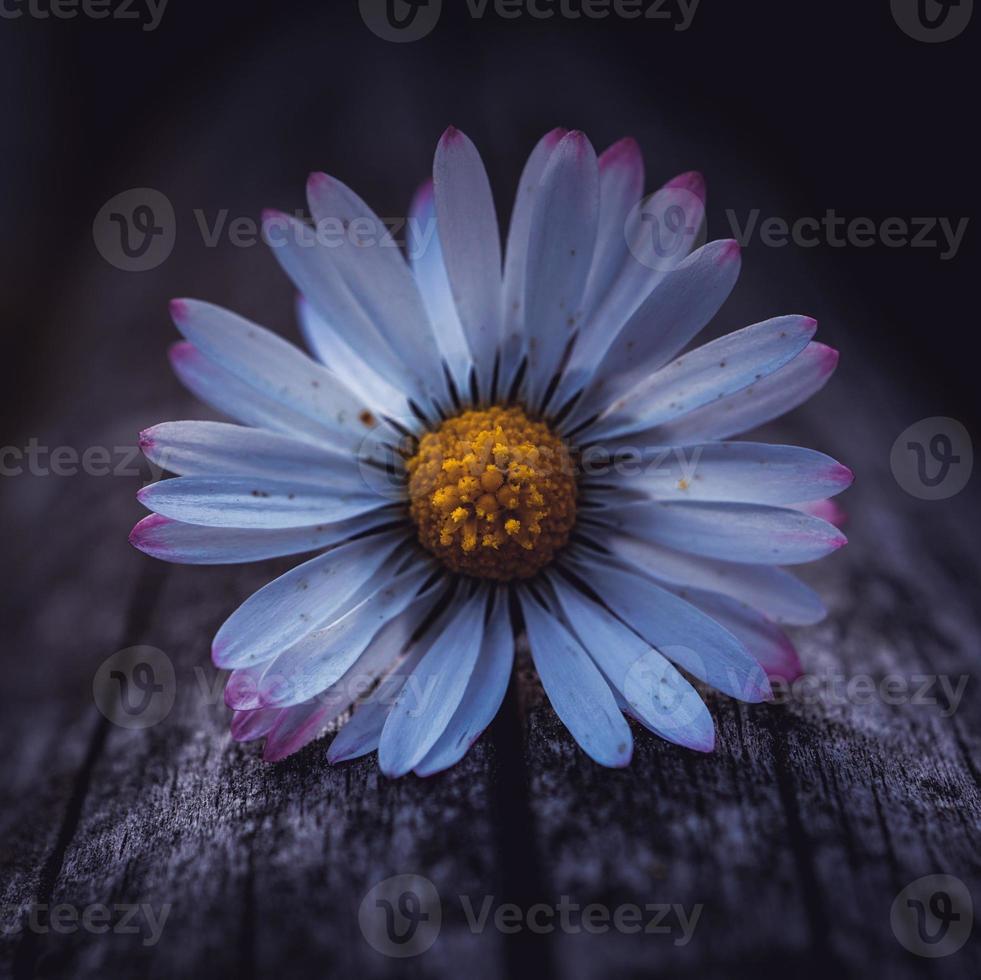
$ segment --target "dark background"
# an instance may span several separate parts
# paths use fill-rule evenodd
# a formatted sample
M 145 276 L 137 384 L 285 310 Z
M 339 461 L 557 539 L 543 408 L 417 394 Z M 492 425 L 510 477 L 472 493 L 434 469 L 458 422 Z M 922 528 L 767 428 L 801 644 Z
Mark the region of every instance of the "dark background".
M 977 31 L 936 46 L 917 42 L 897 28 L 887 2 L 702 2 L 685 33 L 659 21 L 470 18 L 463 0 L 445 3 L 441 22 L 427 38 L 408 44 L 384 43 L 364 27 L 355 3 L 170 2 L 156 31 L 147 33 L 131 21 L 0 20 L 2 218 L 0 313 L 13 372 L 5 394 L 19 411 L 18 435 L 30 431 L 30 412 L 47 398 L 45 363 L 85 311 L 65 307 L 66 282 L 86 273 L 99 291 L 139 288 L 145 299 L 137 323 L 106 323 L 106 337 L 117 332 L 149 354 L 166 320 L 163 297 L 189 293 L 244 308 L 239 292 L 218 282 L 220 258 L 202 252 L 193 209 L 256 217 L 261 206 L 301 207 L 306 172 L 322 168 L 348 181 L 385 216 L 403 214 L 413 189 L 429 170 L 435 140 L 450 121 L 469 134 L 485 154 L 504 217 L 523 156 L 541 133 L 557 125 L 584 129 L 599 149 L 623 135 L 635 135 L 646 153 L 650 188 L 683 169 L 701 169 L 709 180 L 709 237 L 728 236 L 724 208 L 787 217 L 822 216 L 829 207 L 848 217 L 973 216 L 977 159 L 971 106 L 977 89 Z M 957 258 L 942 261 L 936 248 L 764 249 L 757 239 L 745 255 L 746 276 L 781 282 L 807 263 L 794 311 L 839 314 L 844 335 L 823 338 L 846 347 L 859 337 L 866 345 L 869 371 L 909 374 L 912 389 L 935 399 L 936 413 L 964 418 L 973 400 L 974 360 L 958 353 L 972 338 L 977 230 L 970 226 Z M 90 222 L 103 202 L 124 189 L 158 187 L 176 203 L 179 237 L 174 259 L 121 288 L 119 271 L 95 266 Z M 257 297 L 252 310 L 285 327 L 285 285 L 277 297 Z M 247 273 L 270 260 L 257 254 L 237 259 Z M 176 269 L 190 265 L 196 274 L 177 278 Z
M 801 975 L 974 976 L 978 951 L 934 963 L 905 954 L 888 928 L 888 903 L 914 877 L 939 871 L 981 882 L 977 658 L 977 488 L 940 503 L 912 499 L 890 475 L 889 450 L 903 428 L 926 416 L 951 416 L 977 432 L 977 22 L 947 44 L 920 44 L 898 29 L 887 2 L 701 2 L 687 32 L 658 21 L 469 18 L 464 0 L 447 0 L 437 29 L 417 43 L 389 44 L 367 30 L 355 3 L 170 0 L 158 30 L 146 34 L 135 21 L 0 20 L 0 321 L 5 339 L 3 445 L 132 446 L 140 429 L 163 420 L 205 415 L 171 375 L 164 354 L 177 334 L 166 313 L 171 296 L 210 299 L 295 338 L 291 287 L 264 247 L 205 246 L 194 215 L 258 218 L 262 207 L 303 208 L 306 174 L 322 169 L 345 180 L 385 217 L 404 214 L 446 124 L 462 128 L 482 150 L 504 221 L 526 153 L 555 125 L 584 129 L 598 149 L 631 134 L 645 151 L 649 189 L 690 168 L 707 176 L 709 238 L 730 236 L 725 210 L 794 219 L 807 216 L 971 218 L 957 257 L 941 261 L 941 248 L 767 248 L 756 238 L 744 249 L 741 282 L 708 332 L 718 334 L 779 313 L 810 313 L 843 359 L 833 383 L 776 434 L 831 453 L 856 470 L 857 484 L 845 497 L 851 546 L 806 576 L 830 602 L 831 620 L 798 638 L 804 662 L 855 671 L 972 673 L 963 713 L 942 721 L 919 709 L 756 708 L 710 697 L 720 747 L 706 759 L 642 737 L 630 771 L 603 773 L 577 752 L 528 678 L 518 679 L 501 718 L 459 768 L 431 781 L 379 779 L 373 760 L 331 769 L 319 742 L 277 768 L 262 766 L 254 747 L 229 745 L 226 712 L 180 700 L 167 723 L 137 734 L 111 728 L 92 706 L 92 674 L 111 652 L 141 642 L 167 650 L 182 677 L 207 661 L 208 640 L 229 610 L 280 568 L 275 562 L 250 570 L 170 568 L 128 547 L 141 477 L 1 478 L 4 749 L 0 780 L 3 903 L 172 900 L 168 942 L 148 951 L 117 937 L 0 936 L 0 971 L 19 978 L 148 975 L 394 975 L 399 964 L 368 952 L 347 906 L 388 873 L 421 872 L 452 893 L 492 891 L 525 904 L 568 891 L 583 901 L 641 901 L 652 894 L 708 904 L 705 939 L 684 950 L 495 938 L 485 946 L 449 928 L 415 975 L 513 976 L 530 964 L 540 976 L 763 976 L 774 965 Z M 94 247 L 92 219 L 112 196 L 137 186 L 159 189 L 176 209 L 177 245 L 163 265 L 141 274 L 115 269 Z

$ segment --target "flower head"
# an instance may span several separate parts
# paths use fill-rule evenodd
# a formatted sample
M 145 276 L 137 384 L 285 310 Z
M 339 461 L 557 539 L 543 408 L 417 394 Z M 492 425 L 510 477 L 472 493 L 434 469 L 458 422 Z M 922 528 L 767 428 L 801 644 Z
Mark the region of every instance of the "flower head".
M 379 218 L 345 184 L 318 173 L 308 183 L 311 225 L 274 211 L 264 214 L 265 238 L 300 292 L 298 317 L 313 358 L 256 324 L 205 302 L 175 300 L 172 317 L 185 339 L 171 351 L 175 371 L 194 394 L 236 422 L 170 422 L 145 431 L 140 445 L 151 460 L 178 475 L 139 492 L 151 512 L 130 535 L 137 548 L 168 561 L 217 564 L 317 553 L 251 596 L 222 626 L 212 644 L 215 665 L 231 671 L 225 691 L 237 740 L 265 738 L 265 758 L 281 759 L 330 729 L 341 726 L 327 753 L 334 762 L 376 751 L 387 774 L 434 773 L 459 761 L 501 705 L 522 630 L 550 703 L 583 749 L 604 766 L 627 765 L 634 740 L 627 717 L 670 741 L 706 752 L 715 744 L 712 719 L 689 677 L 748 702 L 766 700 L 771 676 L 794 678 L 801 665 L 780 623 L 814 623 L 824 615 L 819 597 L 782 567 L 817 559 L 845 543 L 826 500 L 849 485 L 851 472 L 820 452 L 731 439 L 793 408 L 821 388 L 835 368 L 837 353 L 812 340 L 817 324 L 805 316 L 777 316 L 689 350 L 735 285 L 741 257 L 731 240 L 696 246 L 704 215 L 704 182 L 686 173 L 643 199 L 643 164 L 635 142 L 623 139 L 597 158 L 584 134 L 555 129 L 538 143 L 525 166 L 503 249 L 489 183 L 475 146 L 451 128 L 437 148 L 433 179 L 414 200 L 405 259 Z

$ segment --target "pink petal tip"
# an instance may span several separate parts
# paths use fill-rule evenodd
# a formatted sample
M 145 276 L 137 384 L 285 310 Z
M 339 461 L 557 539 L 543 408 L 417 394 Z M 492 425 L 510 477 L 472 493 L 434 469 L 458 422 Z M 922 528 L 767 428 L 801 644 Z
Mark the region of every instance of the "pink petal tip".
M 697 197 L 704 203 L 706 196 L 706 185 L 704 177 L 699 171 L 690 171 L 681 174 L 666 183 L 665 187 L 681 189 L 691 193 Z

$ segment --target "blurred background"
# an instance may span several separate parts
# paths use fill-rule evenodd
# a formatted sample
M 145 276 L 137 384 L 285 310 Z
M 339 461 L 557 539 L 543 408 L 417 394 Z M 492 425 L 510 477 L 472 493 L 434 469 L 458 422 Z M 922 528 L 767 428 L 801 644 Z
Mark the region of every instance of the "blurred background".
M 895 507 L 925 540 L 936 526 L 976 521 L 974 492 L 937 504 L 912 497 L 890 475 L 890 449 L 902 431 L 922 418 L 946 416 L 976 433 L 977 123 L 972 123 L 979 23 L 942 42 L 923 34 L 903 0 L 777 2 L 643 0 L 644 18 L 567 16 L 580 3 L 533 4 L 514 18 L 476 0 L 444 0 L 438 20 L 421 8 L 399 42 L 379 24 L 383 3 L 235 0 L 111 1 L 107 18 L 43 16 L 49 0 L 0 0 L 0 316 L 4 340 L 3 447 L 107 447 L 121 480 L 75 471 L 55 480 L 21 469 L 0 479 L 0 500 L 5 526 L 0 600 L 5 630 L 2 716 L 12 745 L 0 797 L 12 806 L 39 787 L 58 819 L 29 828 L 19 821 L 2 857 L 43 893 L 51 894 L 107 736 L 91 730 L 91 674 L 106 655 L 142 635 L 161 570 L 129 547 L 125 536 L 142 512 L 133 494 L 150 475 L 132 453 L 139 430 L 165 419 L 206 416 L 171 375 L 165 353 L 177 336 L 166 311 L 171 297 L 188 296 L 219 302 L 296 340 L 292 288 L 252 229 L 263 208 L 303 209 L 306 175 L 322 169 L 353 186 L 383 217 L 403 216 L 415 189 L 429 174 L 436 141 L 449 123 L 469 134 L 485 157 L 503 224 L 524 159 L 538 138 L 554 126 L 583 129 L 599 150 L 627 134 L 638 139 L 647 160 L 648 191 L 684 170 L 700 169 L 708 182 L 708 238 L 726 238 L 747 227 L 741 281 L 706 337 L 781 313 L 807 313 L 820 321 L 817 339 L 842 350 L 835 380 L 795 422 L 792 436 L 840 458 L 857 471 L 856 497 L 844 499 L 870 549 L 882 547 L 877 511 Z M 151 189 L 160 248 L 135 272 L 106 231 L 105 214 L 133 201 L 133 189 Z M 843 245 L 817 230 L 816 244 L 769 244 L 761 231 L 768 219 L 824 221 L 830 212 L 865 229 Z M 242 584 L 188 570 L 186 581 L 221 591 L 230 610 Z M 941 557 L 952 579 L 977 582 L 966 548 Z M 204 663 L 214 611 L 197 621 L 193 657 Z M 20 975 L 30 976 L 38 957 L 29 937 L 18 953 Z M 141 588 L 128 606 L 119 599 L 136 580 Z

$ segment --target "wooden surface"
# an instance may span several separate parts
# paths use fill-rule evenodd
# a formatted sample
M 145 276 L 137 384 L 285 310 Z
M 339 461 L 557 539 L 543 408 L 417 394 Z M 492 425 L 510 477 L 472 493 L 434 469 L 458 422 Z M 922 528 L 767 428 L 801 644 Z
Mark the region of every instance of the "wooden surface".
M 799 311 L 818 315 L 822 339 L 843 349 L 842 369 L 828 390 L 766 436 L 828 451 L 856 469 L 857 485 L 845 495 L 850 547 L 803 574 L 828 601 L 829 620 L 795 633 L 806 671 L 817 674 L 969 678 L 957 712 L 923 704 L 839 703 L 826 692 L 811 703 L 747 706 L 708 694 L 719 737 L 715 753 L 702 757 L 637 731 L 634 763 L 627 771 L 605 771 L 586 759 L 558 723 L 525 660 L 499 718 L 460 766 L 433 779 L 386 780 L 372 758 L 331 768 L 323 740 L 278 766 L 262 764 L 257 746 L 233 744 L 207 651 L 214 631 L 235 605 L 289 562 L 228 569 L 166 566 L 130 550 L 125 537 L 140 513 L 133 494 L 147 476 L 18 476 L 0 484 L 5 525 L 3 748 L 0 758 L 1 976 L 67 978 L 236 976 L 243 977 L 506 977 L 527 969 L 544 978 L 761 976 L 975 977 L 981 974 L 977 937 L 948 959 L 924 960 L 904 950 L 890 928 L 890 906 L 901 889 L 919 876 L 942 872 L 962 879 L 981 908 L 981 706 L 977 681 L 981 537 L 975 483 L 949 502 L 919 502 L 899 488 L 888 467 L 891 443 L 908 424 L 946 409 L 925 387 L 912 388 L 888 351 L 867 347 L 858 328 L 871 303 L 838 284 L 828 256 L 755 249 L 718 328 L 732 329 L 776 313 Z M 330 164 L 329 144 L 347 139 L 353 123 L 341 113 L 317 142 L 309 133 L 318 95 L 275 101 L 242 68 L 235 94 L 251 117 L 229 120 L 224 85 L 186 82 L 190 121 L 160 113 L 142 165 L 120 166 L 79 205 L 78 234 L 57 257 L 58 288 L 38 299 L 47 332 L 21 340 L 34 386 L 31 418 L 4 440 L 19 446 L 34 435 L 46 446 L 132 446 L 141 427 L 171 418 L 206 417 L 168 374 L 166 303 L 173 294 L 211 298 L 288 332 L 291 291 L 263 249 L 206 248 L 189 232 L 192 209 L 207 204 L 254 216 L 262 205 L 297 206 L 305 171 Z M 486 895 L 527 908 L 539 902 L 704 906 L 689 944 L 664 935 L 471 932 L 459 896 L 479 906 Z M 184 222 L 173 259 L 153 274 L 121 274 L 95 255 L 87 232 L 92 213 L 114 192 L 143 183 L 165 188 Z M 443 931 L 429 952 L 414 960 L 387 959 L 366 944 L 356 918 L 361 899 L 377 881 L 406 872 L 430 878 L 443 900 Z M 146 730 L 127 730 L 105 720 L 93 702 L 93 676 L 108 655 L 139 643 L 159 648 L 175 665 L 178 696 L 167 719 Z M 31 908 L 141 905 L 170 910 L 158 943 L 119 931 L 58 933 L 28 927 Z M 674 143 L 621 98 L 623 81 L 613 67 L 596 85 L 618 127 L 670 156 L 651 170 L 662 178 L 693 164 L 705 147 Z M 359 79 L 379 106 L 394 97 L 385 136 L 424 170 L 431 134 L 418 135 L 382 65 Z M 356 185 L 386 214 L 398 214 L 415 175 L 389 190 L 391 150 Z M 522 89 L 501 99 L 488 81 L 489 130 L 507 133 Z M 289 163 L 273 139 L 256 147 L 251 111 L 289 127 Z M 497 159 L 498 173 L 514 184 L 525 145 L 516 139 Z M 759 173 L 728 159 L 716 165 L 721 181 L 748 182 Z M 285 43 L 272 72 L 284 90 L 291 82 L 294 54 Z M 568 112 L 547 125 L 573 118 L 577 89 L 570 80 Z M 25 307 L 17 321 L 26 332 L 36 316 Z M 782 202 L 763 200 L 774 214 L 790 213 Z
M 980 895 L 979 703 L 976 679 L 978 532 L 969 491 L 949 502 L 918 502 L 899 489 L 888 470 L 889 435 L 905 421 L 883 410 L 859 427 L 834 424 L 847 407 L 872 396 L 855 365 L 773 438 L 798 438 L 855 464 L 859 481 L 846 497 L 851 545 L 805 574 L 829 602 L 828 622 L 796 633 L 805 667 L 814 673 L 969 676 L 963 700 L 950 718 L 936 705 L 838 704 L 827 692 L 815 702 L 747 707 L 710 694 L 719 747 L 705 758 L 638 732 L 634 764 L 624 772 L 599 769 L 582 754 L 557 722 L 526 662 L 496 723 L 459 767 L 437 778 L 387 781 L 371 758 L 334 768 L 326 764 L 324 740 L 277 766 L 262 764 L 256 746 L 232 743 L 207 654 L 209 639 L 229 609 L 289 562 L 228 569 L 166 566 L 125 549 L 138 477 L 21 477 L 4 485 L 17 572 L 4 597 L 21 622 L 9 640 L 18 662 L 5 691 L 6 748 L 3 765 L 3 963 L 18 977 L 190 976 L 217 969 L 263 978 L 288 968 L 292 976 L 386 976 L 406 967 L 371 950 L 358 931 L 357 906 L 372 884 L 397 873 L 424 874 L 444 899 L 441 937 L 411 968 L 420 975 L 498 977 L 531 963 L 545 976 L 733 976 L 782 965 L 804 974 L 977 976 L 978 948 L 973 942 L 949 959 L 925 960 L 906 953 L 890 931 L 889 910 L 897 891 L 922 874 L 954 874 Z M 705 906 L 690 943 L 676 947 L 671 936 L 472 933 L 461 910 L 459 895 L 520 903 L 664 903 Z M 152 645 L 171 657 L 177 672 L 177 701 L 166 720 L 144 731 L 119 728 L 96 712 L 90 688 L 96 668 L 110 652 L 136 644 Z M 57 933 L 18 928 L 28 907 L 95 904 L 170 907 L 158 944 L 127 934 Z M 195 412 L 155 365 L 146 368 L 144 403 L 164 389 L 163 417 Z M 93 444 L 121 445 L 148 409 L 132 401 Z M 72 423 L 58 422 L 68 444 L 82 444 L 85 410 Z M 61 395 L 70 404 L 82 391 L 68 382 Z M 141 376 L 130 371 L 121 386 L 138 389 Z

